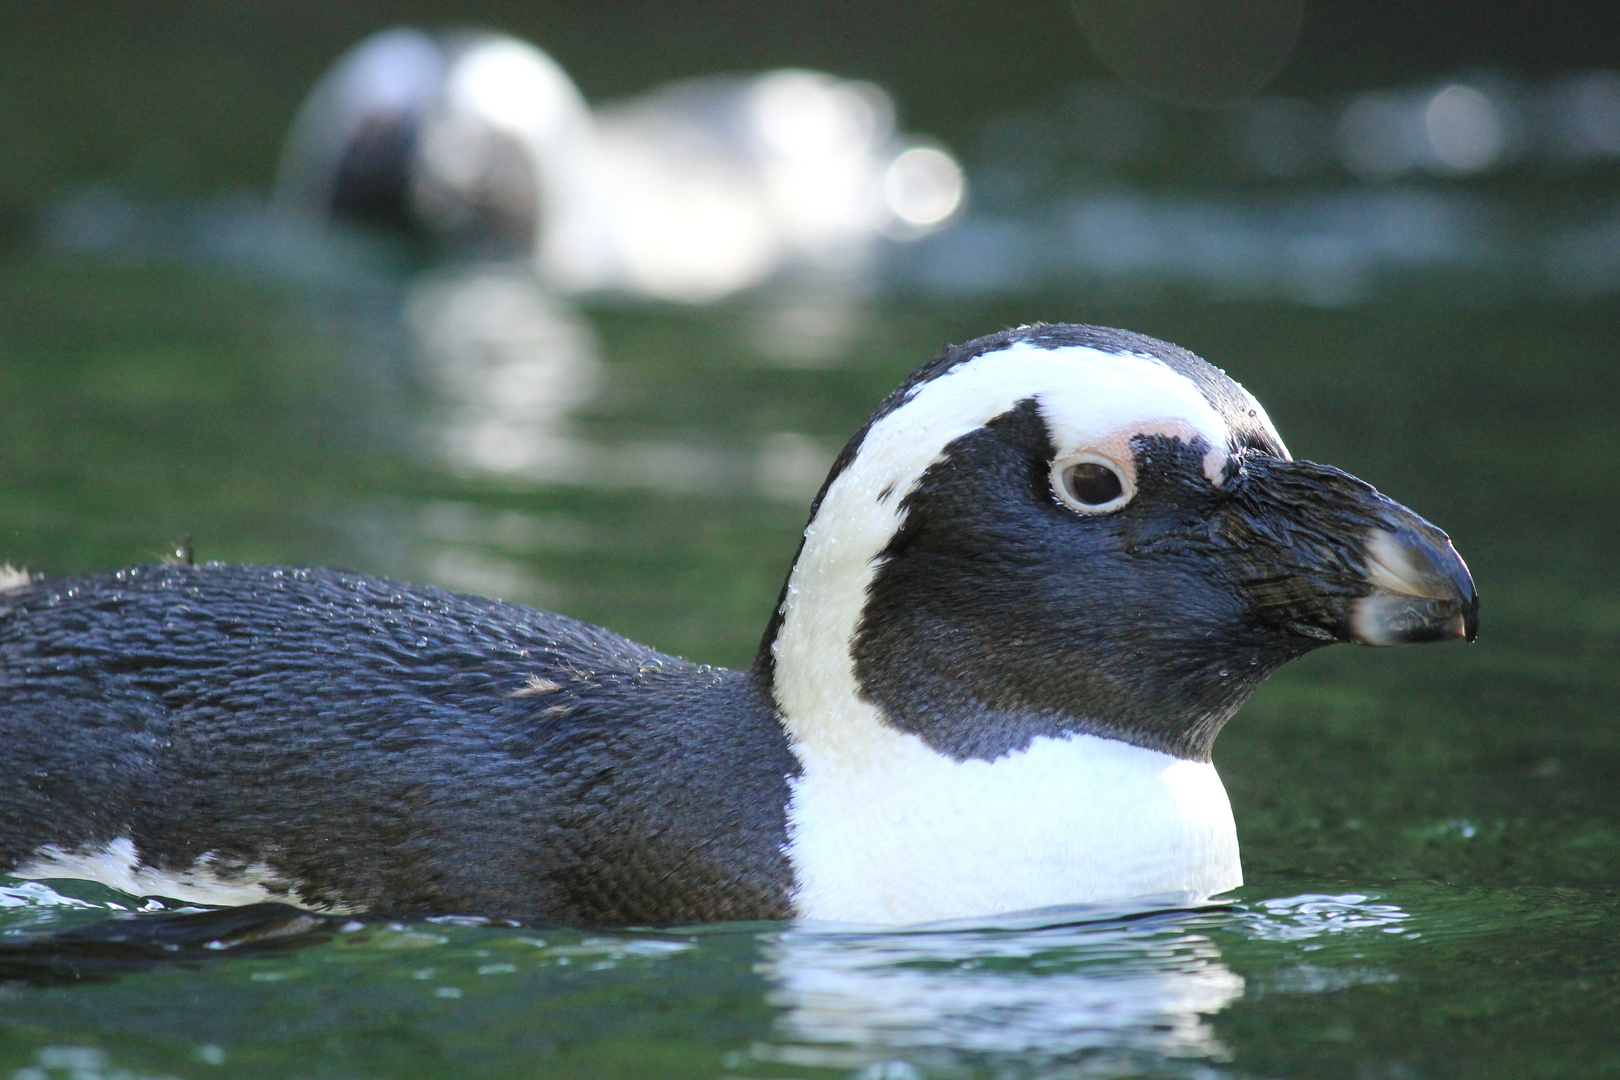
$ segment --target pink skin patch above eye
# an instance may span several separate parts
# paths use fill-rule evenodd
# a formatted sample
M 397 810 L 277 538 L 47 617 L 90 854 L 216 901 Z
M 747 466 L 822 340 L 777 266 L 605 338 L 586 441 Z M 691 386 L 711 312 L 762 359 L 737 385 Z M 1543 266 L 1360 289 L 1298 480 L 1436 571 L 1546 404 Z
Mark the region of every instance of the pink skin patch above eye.
M 1158 435 L 1176 438 L 1189 445 L 1205 435 L 1186 422 L 1175 418 L 1162 418 L 1137 423 L 1110 433 L 1099 440 L 1067 450 L 1067 454 L 1086 452 L 1098 454 L 1118 464 L 1129 486 L 1134 488 L 1137 480 L 1135 460 L 1130 447 L 1131 440 L 1137 437 Z M 1230 455 L 1226 446 L 1211 446 L 1204 456 L 1203 471 L 1213 487 L 1221 487 L 1226 477 L 1226 468 Z

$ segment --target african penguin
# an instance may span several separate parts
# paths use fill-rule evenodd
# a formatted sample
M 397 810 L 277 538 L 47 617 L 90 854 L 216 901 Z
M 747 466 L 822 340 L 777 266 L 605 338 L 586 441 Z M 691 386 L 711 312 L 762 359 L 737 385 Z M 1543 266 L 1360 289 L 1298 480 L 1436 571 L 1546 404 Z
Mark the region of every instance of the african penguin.
M 745 672 L 695 665 L 556 614 L 348 573 L 246 566 L 146 566 L 75 579 L 13 583 L 0 599 L 0 868 L 24 878 L 94 878 L 129 892 L 224 905 L 273 898 L 322 909 L 501 915 L 577 925 L 798 918 L 861 923 L 912 923 L 1168 893 L 1205 898 L 1242 884 L 1235 824 L 1210 752 L 1217 733 L 1258 684 L 1282 663 L 1335 640 L 1381 645 L 1475 636 L 1478 602 L 1472 579 L 1443 532 L 1349 474 L 1291 457 L 1258 402 L 1222 372 L 1177 346 L 1120 330 L 1035 324 L 948 348 L 895 389 L 844 449 L 820 492 L 755 665 Z

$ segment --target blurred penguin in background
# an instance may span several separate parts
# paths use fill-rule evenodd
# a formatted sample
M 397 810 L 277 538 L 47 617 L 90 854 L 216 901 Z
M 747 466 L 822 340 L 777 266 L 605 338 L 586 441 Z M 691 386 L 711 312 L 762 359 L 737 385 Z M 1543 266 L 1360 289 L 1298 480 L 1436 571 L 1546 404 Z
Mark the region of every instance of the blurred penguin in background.
M 966 192 L 960 167 L 947 151 L 926 139 L 896 135 L 892 100 L 876 85 L 798 69 L 689 80 L 592 111 L 563 69 L 543 51 L 509 36 L 472 32 L 438 34 L 399 28 L 372 36 L 347 53 L 308 95 L 287 141 L 278 182 L 278 203 L 289 213 L 426 234 L 462 256 L 531 258 L 545 285 L 564 294 L 603 291 L 702 304 L 761 283 L 785 270 L 858 276 L 879 239 L 912 240 L 945 225 L 961 207 Z

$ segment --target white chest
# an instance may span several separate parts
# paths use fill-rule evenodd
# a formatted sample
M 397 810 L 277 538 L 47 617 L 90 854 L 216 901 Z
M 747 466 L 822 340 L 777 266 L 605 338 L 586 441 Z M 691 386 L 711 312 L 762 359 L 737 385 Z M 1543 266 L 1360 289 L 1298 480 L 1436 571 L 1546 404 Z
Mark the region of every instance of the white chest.
M 1213 767 L 1089 735 L 1036 739 L 1028 749 L 992 761 L 954 761 L 933 751 L 920 739 L 879 724 L 865 725 L 859 746 L 797 747 L 804 772 L 795 782 L 789 807 L 789 854 L 796 878 L 795 907 L 801 919 L 862 923 L 914 923 L 1170 893 L 1207 897 L 1243 884 L 1236 835 L 1227 795 Z

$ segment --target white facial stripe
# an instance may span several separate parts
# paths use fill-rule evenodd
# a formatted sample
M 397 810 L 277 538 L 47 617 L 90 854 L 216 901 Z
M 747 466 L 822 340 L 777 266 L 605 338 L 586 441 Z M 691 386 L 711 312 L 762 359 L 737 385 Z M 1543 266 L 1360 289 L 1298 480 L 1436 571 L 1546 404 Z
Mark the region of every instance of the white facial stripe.
M 1212 770 L 1172 769 L 1175 758 L 1086 736 L 1050 742 L 994 762 L 954 762 L 885 723 L 878 710 L 860 698 L 851 649 L 879 557 L 903 523 L 903 500 L 951 443 L 1029 399 L 1035 399 L 1060 455 L 1143 431 L 1202 436 L 1225 463 L 1229 429 L 1190 381 L 1151 357 L 1114 355 L 1083 347 L 1045 349 L 1022 343 L 980 356 L 917 388 L 909 400 L 870 428 L 854 458 L 827 489 L 790 578 L 774 644 L 775 694 L 801 766 L 788 811 L 796 909 L 801 917 L 884 922 L 971 916 L 1056 903 L 1126 898 L 1166 887 L 1208 894 L 1240 883 L 1235 834 L 1225 796 Z M 1008 878 L 995 852 L 1029 857 L 1044 848 L 1052 854 Z M 1168 808 L 1140 819 L 1130 816 L 1147 803 Z M 1027 798 L 1036 775 L 1047 798 Z M 1107 755 L 1109 745 L 1124 753 L 1117 761 Z
M 1250 418 L 1256 426 L 1269 433 L 1284 460 L 1292 460 L 1291 455 L 1264 408 L 1256 398 L 1245 388 L 1234 382 L 1234 386 L 1241 392 L 1247 403 Z
M 1047 355 L 1086 354 L 1084 370 L 1053 379 L 1051 387 L 1039 393 L 1040 410 L 1060 456 L 1075 450 L 1096 449 L 1124 463 L 1129 461 L 1128 440 L 1140 434 L 1168 434 L 1190 441 L 1201 436 L 1209 446 L 1204 469 L 1212 483 L 1220 482 L 1227 459 L 1230 433 L 1227 425 L 1190 380 L 1151 357 L 1119 356 L 1084 348 L 1051 349 Z M 1022 342 L 996 357 L 1021 349 L 1040 352 Z M 1119 447 L 1111 453 L 1104 446 Z
M 157 896 L 189 903 L 232 906 L 272 901 L 310 908 L 271 868 L 263 864 L 227 869 L 217 866 L 211 854 L 205 854 L 183 871 L 171 872 L 140 864 L 132 840 L 120 837 L 101 848 L 66 851 L 52 844 L 38 850 L 30 860 L 10 872 L 11 876 L 26 879 L 50 879 L 61 878 L 93 881 L 132 896 Z

